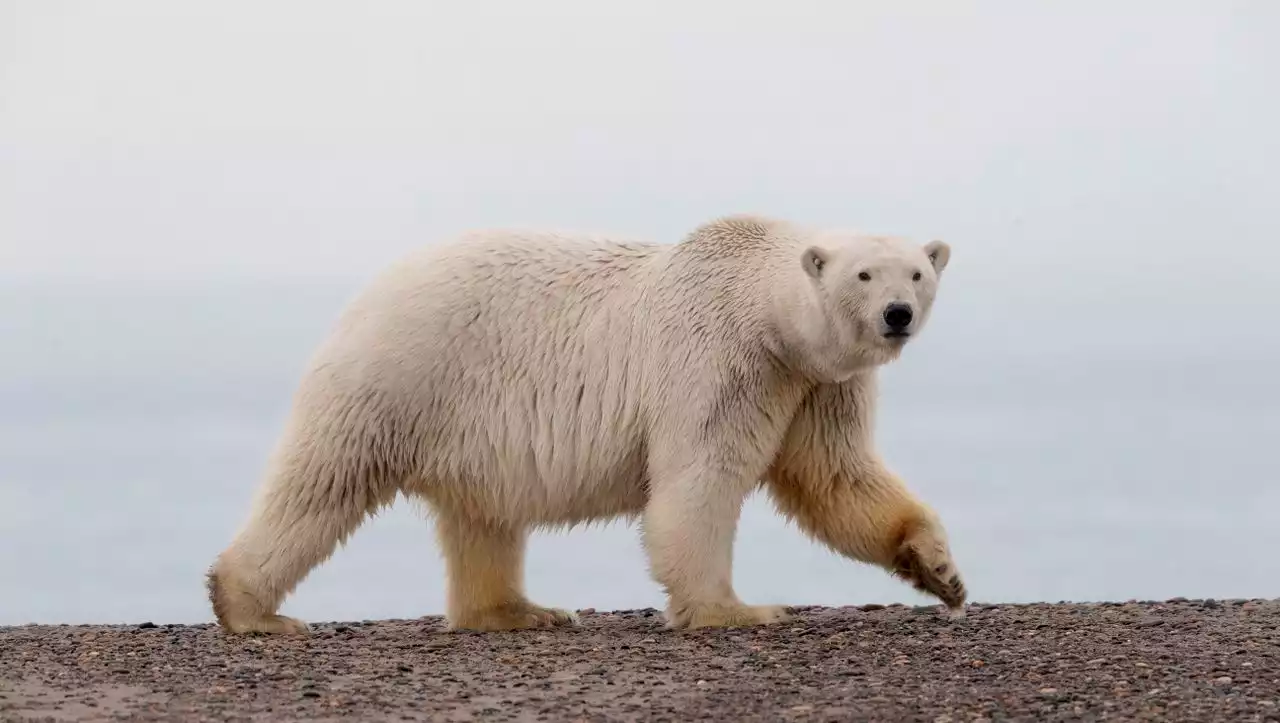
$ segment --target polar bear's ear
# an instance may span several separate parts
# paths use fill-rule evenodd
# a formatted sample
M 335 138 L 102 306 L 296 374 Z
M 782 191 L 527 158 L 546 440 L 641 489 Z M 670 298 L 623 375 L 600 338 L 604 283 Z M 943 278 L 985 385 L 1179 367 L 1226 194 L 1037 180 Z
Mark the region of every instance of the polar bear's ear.
M 802 264 L 804 269 L 812 278 L 817 279 L 821 277 L 823 271 L 829 260 L 829 256 L 826 251 L 816 246 L 811 246 L 805 250 L 802 256 Z
M 925 245 L 924 249 L 936 273 L 940 275 L 947 265 L 951 254 L 950 246 L 946 243 L 940 240 L 934 240 Z

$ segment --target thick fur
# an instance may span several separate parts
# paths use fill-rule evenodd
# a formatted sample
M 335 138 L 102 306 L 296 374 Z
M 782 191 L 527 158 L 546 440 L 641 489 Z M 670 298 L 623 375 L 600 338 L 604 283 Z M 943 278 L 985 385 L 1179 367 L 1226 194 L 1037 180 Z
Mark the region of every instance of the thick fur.
M 875 368 L 896 358 L 907 339 L 885 337 L 884 308 L 893 301 L 913 306 L 912 336 L 924 325 L 949 247 L 811 229 L 772 219 L 740 216 L 711 221 L 674 245 L 579 236 L 489 231 L 421 251 L 391 268 L 350 305 L 304 375 L 289 419 L 248 520 L 208 573 L 210 599 L 219 622 L 230 632 L 305 632 L 306 623 L 277 614 L 283 599 L 372 513 L 401 494 L 426 501 L 435 515 L 447 572 L 447 618 L 454 628 L 497 630 L 575 623 L 573 613 L 534 605 L 523 593 L 523 557 L 530 530 L 622 517 L 639 518 L 652 575 L 668 594 L 667 623 L 676 628 L 767 623 L 786 618 L 783 607 L 744 605 L 731 581 L 733 543 L 741 504 L 763 482 L 781 509 L 809 534 L 850 558 L 880 565 L 958 608 L 966 598 L 940 522 L 879 460 L 871 442 Z

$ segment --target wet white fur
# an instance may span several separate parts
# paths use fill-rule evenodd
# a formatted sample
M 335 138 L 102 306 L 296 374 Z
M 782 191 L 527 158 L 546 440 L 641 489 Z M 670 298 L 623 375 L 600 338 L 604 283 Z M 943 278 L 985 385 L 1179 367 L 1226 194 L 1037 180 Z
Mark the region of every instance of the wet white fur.
M 882 465 L 871 444 L 876 367 L 897 358 L 903 342 L 884 338 L 881 314 L 890 300 L 912 304 L 914 335 L 925 324 L 949 247 L 804 227 L 772 219 L 738 215 L 709 222 L 675 245 L 558 234 L 487 231 L 424 249 L 392 267 L 351 303 L 308 367 L 249 519 L 210 570 L 210 594 L 219 620 L 229 631 L 297 632 L 306 625 L 276 612 L 283 599 L 372 513 L 400 493 L 426 502 L 435 515 L 448 575 L 448 619 L 457 628 L 504 629 L 573 622 L 573 614 L 534 605 L 523 596 L 523 547 L 530 530 L 621 517 L 640 517 L 651 573 L 669 595 L 668 617 L 673 627 L 750 624 L 783 619 L 781 608 L 743 605 L 731 588 L 732 547 L 740 506 L 762 482 L 788 517 L 840 553 L 889 568 L 907 545 L 930 567 L 954 569 L 940 522 Z

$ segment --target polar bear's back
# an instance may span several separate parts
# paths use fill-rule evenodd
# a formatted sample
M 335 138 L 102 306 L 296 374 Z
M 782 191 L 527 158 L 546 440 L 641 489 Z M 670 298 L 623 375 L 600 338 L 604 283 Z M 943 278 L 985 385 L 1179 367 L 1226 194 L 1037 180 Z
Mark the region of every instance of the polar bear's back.
M 491 508 L 496 501 L 505 508 L 502 517 L 574 520 L 606 513 L 625 513 L 643 504 L 643 427 L 639 370 L 629 361 L 638 356 L 645 315 L 641 309 L 647 278 L 668 246 L 646 242 L 542 233 L 484 232 L 414 253 L 377 278 L 346 310 L 332 335 L 316 356 L 298 399 L 329 427 L 354 423 L 375 429 L 339 430 L 339 436 L 377 436 L 388 459 L 378 463 L 396 474 L 406 474 L 435 502 Z
M 494 231 L 469 234 L 449 243 L 422 249 L 397 263 L 369 286 L 344 314 L 338 333 L 353 336 L 368 335 L 364 342 L 378 346 L 378 355 L 394 361 L 396 367 L 420 373 L 433 361 L 464 362 L 470 370 L 552 368 L 581 359 L 575 348 L 596 335 L 618 336 L 618 323 L 633 314 L 652 261 L 668 247 L 652 243 L 617 241 L 598 237 L 528 232 Z M 370 360 L 368 348 L 356 351 L 361 360 Z

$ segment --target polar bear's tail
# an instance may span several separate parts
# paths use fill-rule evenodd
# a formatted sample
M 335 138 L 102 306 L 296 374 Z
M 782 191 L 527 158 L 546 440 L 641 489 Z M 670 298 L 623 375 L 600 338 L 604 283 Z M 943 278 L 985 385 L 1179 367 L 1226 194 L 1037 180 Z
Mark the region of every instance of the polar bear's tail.
M 407 474 L 397 458 L 402 451 L 387 414 L 367 397 L 360 400 L 314 404 L 299 402 L 246 522 L 227 549 L 220 554 L 207 575 L 208 595 L 218 622 L 230 632 L 305 632 L 305 623 L 276 614 L 281 603 L 314 567 L 325 561 L 369 515 L 392 501 Z

